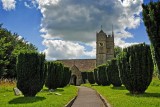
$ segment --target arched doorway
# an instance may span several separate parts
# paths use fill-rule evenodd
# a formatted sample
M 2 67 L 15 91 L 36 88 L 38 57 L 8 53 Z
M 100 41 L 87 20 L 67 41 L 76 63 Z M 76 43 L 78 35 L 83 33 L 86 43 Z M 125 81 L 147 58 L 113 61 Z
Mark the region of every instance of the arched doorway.
M 82 80 L 81 71 L 79 71 L 79 69 L 74 65 L 71 69 L 72 73 L 71 74 L 71 79 L 70 83 L 73 85 L 79 86 L 80 84 L 81 86 Z
M 77 76 L 76 75 L 72 75 L 71 80 L 71 84 L 76 86 Z

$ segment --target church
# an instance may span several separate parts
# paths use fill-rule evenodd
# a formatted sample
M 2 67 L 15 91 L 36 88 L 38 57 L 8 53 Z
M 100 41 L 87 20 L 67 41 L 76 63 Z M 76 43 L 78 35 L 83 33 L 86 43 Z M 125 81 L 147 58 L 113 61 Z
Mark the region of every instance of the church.
M 64 64 L 64 66 L 70 67 L 71 71 L 72 71 L 71 76 L 71 84 L 78 85 L 80 85 L 82 82 L 83 84 L 81 72 L 92 71 L 98 66 L 102 64 L 106 63 L 106 61 L 111 59 L 114 58 L 114 33 L 112 29 L 112 35 L 108 35 L 101 29 L 100 31 L 96 33 L 96 59 L 70 59 L 60 60 L 56 60 Z

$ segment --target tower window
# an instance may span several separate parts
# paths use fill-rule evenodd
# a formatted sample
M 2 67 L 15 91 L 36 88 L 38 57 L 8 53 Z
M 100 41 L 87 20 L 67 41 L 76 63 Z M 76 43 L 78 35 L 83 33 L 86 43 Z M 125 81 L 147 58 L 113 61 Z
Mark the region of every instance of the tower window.
M 105 45 L 103 43 L 99 43 L 100 47 L 101 46 Z

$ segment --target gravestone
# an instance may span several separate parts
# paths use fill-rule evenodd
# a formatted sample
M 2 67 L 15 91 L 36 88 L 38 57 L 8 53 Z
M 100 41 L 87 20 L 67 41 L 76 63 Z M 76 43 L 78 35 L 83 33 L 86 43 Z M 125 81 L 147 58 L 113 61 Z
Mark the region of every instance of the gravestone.
M 20 96 L 22 94 L 20 90 L 19 89 L 15 87 L 16 88 L 13 88 L 14 93 L 16 96 Z

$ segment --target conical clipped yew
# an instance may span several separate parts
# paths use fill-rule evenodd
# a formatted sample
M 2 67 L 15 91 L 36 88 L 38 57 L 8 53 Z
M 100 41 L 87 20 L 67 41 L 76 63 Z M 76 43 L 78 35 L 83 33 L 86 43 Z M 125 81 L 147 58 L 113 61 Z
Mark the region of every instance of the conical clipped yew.
M 69 68 L 70 67 L 64 67 L 63 74 L 62 82 L 61 83 L 60 87 L 64 87 L 68 85 L 66 84 L 69 84 L 71 76 L 71 72 Z
M 88 80 L 90 84 L 94 84 L 95 83 L 94 74 L 93 72 L 87 72 Z
M 62 82 L 63 76 L 63 72 L 64 68 L 62 64 L 58 62 L 47 62 L 47 76 L 45 86 L 49 88 L 50 89 L 55 89 L 59 87 L 60 87 L 60 86 Z
M 101 84 L 99 81 L 98 73 L 98 69 L 96 68 L 95 67 L 94 72 L 95 81 L 98 85 L 102 85 Z
M 158 67 L 155 57 L 155 54 L 153 45 L 151 43 L 150 47 L 153 61 L 154 67 L 154 71 L 153 75 L 156 76 L 158 76 L 160 78 Z
M 120 87 L 122 84 L 120 77 L 119 71 L 118 68 L 117 59 L 113 59 L 109 61 L 107 61 L 108 65 L 107 69 L 109 80 L 113 86 L 118 87 Z
M 83 83 L 86 83 L 86 79 L 88 79 L 87 76 L 87 72 L 81 72 Z
M 22 92 L 25 97 L 31 96 L 29 97 L 31 97 L 36 95 L 43 87 L 45 79 L 46 73 L 44 68 L 45 56 L 44 54 L 32 53 L 20 53 L 17 58 L 17 85 L 18 89 Z
M 105 64 L 103 65 L 98 66 L 98 78 L 101 85 L 105 86 L 109 86 L 110 84 L 109 77 L 108 79 L 108 74 L 106 70 L 106 68 L 107 68 Z
M 143 9 L 143 20 L 146 27 L 146 30 L 147 32 L 152 45 L 153 45 L 153 51 L 151 51 L 155 53 L 153 53 L 155 56 L 156 64 L 154 65 L 157 65 L 159 70 L 160 71 L 160 2 L 159 0 L 156 2 L 151 1 L 150 3 L 145 5 L 145 4 L 142 5 Z M 160 73 L 159 71 L 159 75 Z
M 134 45 L 129 47 L 125 49 L 121 56 L 120 56 L 118 60 L 119 64 L 118 63 L 120 73 L 120 77 L 127 90 L 128 90 L 133 94 L 137 94 L 144 93 L 145 91 L 148 87 L 152 79 L 153 69 L 153 63 L 150 48 L 151 47 L 147 45 L 143 43 L 143 44 Z

